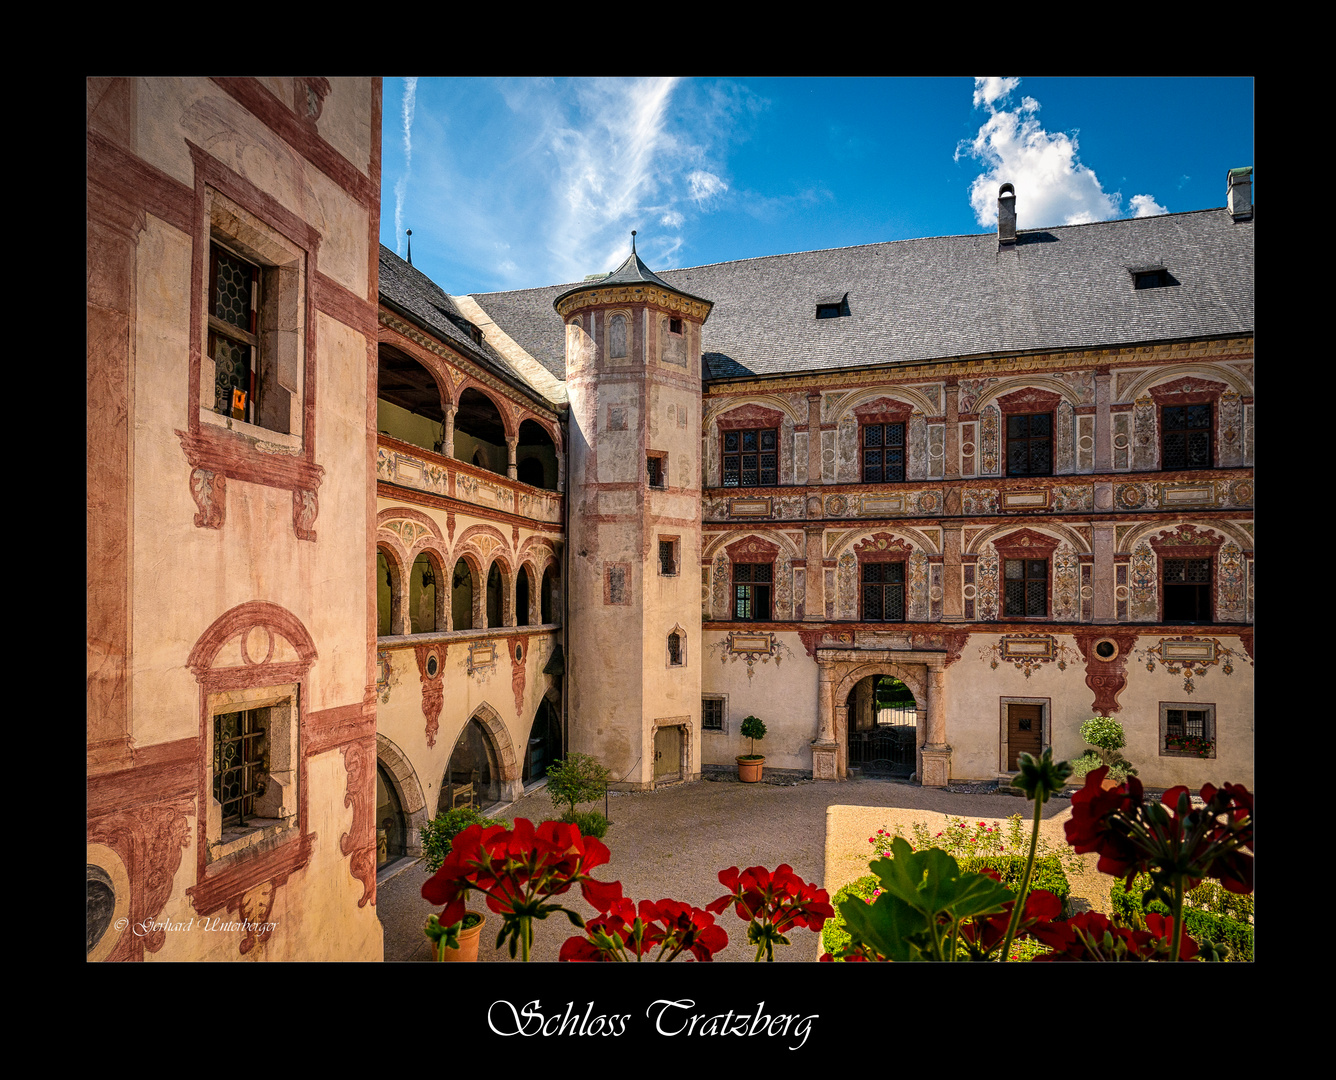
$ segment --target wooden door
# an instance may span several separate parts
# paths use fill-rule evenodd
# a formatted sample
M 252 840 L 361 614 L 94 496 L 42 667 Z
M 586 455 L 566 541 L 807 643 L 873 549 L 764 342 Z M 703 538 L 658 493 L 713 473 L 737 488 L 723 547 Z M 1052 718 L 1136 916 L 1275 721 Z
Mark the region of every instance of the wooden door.
M 654 739 L 654 783 L 660 783 L 681 780 L 682 728 L 675 726 L 656 728 Z
M 1037 757 L 1042 753 L 1042 706 L 1035 704 L 1008 704 L 1007 742 L 1007 767 L 1010 772 L 1018 769 L 1018 755 L 1023 752 L 1029 753 Z

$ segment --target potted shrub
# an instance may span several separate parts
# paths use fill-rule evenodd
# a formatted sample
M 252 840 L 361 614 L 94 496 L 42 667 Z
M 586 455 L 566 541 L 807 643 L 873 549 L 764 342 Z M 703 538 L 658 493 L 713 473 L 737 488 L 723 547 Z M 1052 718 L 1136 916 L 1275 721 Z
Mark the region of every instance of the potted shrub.
M 761 779 L 765 756 L 755 753 L 755 741 L 766 737 L 766 727 L 764 722 L 754 715 L 750 715 L 742 721 L 740 730 L 742 735 L 751 740 L 751 753 L 744 755 L 740 755 L 736 757 L 739 779 L 743 782 L 757 782 Z
M 1074 765 L 1073 774 L 1082 777 L 1089 771 L 1102 765 L 1110 766 L 1102 785 L 1107 790 L 1125 781 L 1129 775 L 1136 775 L 1136 769 L 1119 752 L 1127 744 L 1122 724 L 1113 717 L 1095 716 L 1081 725 L 1080 737 L 1096 750 L 1088 750 Z
M 448 928 L 441 926 L 437 915 L 433 914 L 427 919 L 426 934 L 432 942 L 433 958 L 440 962 L 473 962 L 477 960 L 480 936 L 486 921 L 485 914 L 468 910 L 454 936 L 458 946 L 451 947 L 448 943 L 451 939 Z

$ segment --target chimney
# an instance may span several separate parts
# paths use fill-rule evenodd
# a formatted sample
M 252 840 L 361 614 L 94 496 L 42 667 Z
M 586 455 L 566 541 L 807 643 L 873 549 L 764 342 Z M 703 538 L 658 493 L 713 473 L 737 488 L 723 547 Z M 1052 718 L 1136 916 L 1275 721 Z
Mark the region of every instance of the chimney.
M 1227 207 L 1235 221 L 1251 220 L 1253 216 L 1253 208 L 1251 192 L 1251 177 L 1252 167 L 1242 167 L 1229 170 L 1227 177 Z
M 999 248 L 1010 247 L 1016 243 L 1016 215 L 1014 186 L 1009 183 L 1005 183 L 999 188 L 998 203 L 998 238 Z

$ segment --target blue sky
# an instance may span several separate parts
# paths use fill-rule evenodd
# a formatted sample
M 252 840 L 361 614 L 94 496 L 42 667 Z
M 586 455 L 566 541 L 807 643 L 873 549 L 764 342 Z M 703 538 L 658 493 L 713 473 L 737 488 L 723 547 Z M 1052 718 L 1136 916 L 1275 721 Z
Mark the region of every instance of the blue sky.
M 1021 229 L 1222 206 L 1228 168 L 1254 164 L 1252 79 L 1154 78 L 954 77 L 890 79 L 489 79 L 384 79 L 381 242 L 405 255 L 404 229 L 413 229 L 413 264 L 453 295 L 566 283 L 613 269 L 628 255 L 631 229 L 638 229 L 637 249 L 652 269 L 661 270 L 771 254 L 993 229 L 998 184 L 1014 183 Z

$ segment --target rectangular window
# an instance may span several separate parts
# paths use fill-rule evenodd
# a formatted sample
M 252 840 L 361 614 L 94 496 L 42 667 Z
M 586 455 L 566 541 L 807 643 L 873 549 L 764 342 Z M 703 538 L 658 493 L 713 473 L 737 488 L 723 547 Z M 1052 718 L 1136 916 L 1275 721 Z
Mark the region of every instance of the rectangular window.
M 1210 468 L 1212 463 L 1212 407 L 1210 403 L 1167 407 L 1161 409 L 1161 468 L 1167 470 Z
M 774 429 L 766 430 L 730 431 L 723 434 L 723 486 L 730 487 L 776 486 L 778 482 L 778 431 Z
M 1008 617 L 1043 617 L 1047 616 L 1048 566 L 1047 560 L 1015 560 L 1009 559 L 1005 561 L 1004 580 L 1004 615 Z
M 734 596 L 734 619 L 738 621 L 769 621 L 771 617 L 771 589 L 773 578 L 773 566 L 769 563 L 735 564 L 733 568 Z
M 1006 455 L 1008 476 L 1047 476 L 1052 474 L 1052 443 L 1053 417 L 1051 413 L 1012 415 L 1006 416 L 1007 424 Z
M 863 563 L 862 568 L 862 586 L 863 620 L 868 621 L 904 621 L 905 562 L 886 562 L 882 563 Z
M 861 429 L 862 443 L 863 483 L 899 482 L 905 480 L 905 425 L 901 423 L 863 425 Z
M 245 827 L 256 814 L 256 800 L 265 794 L 268 778 L 266 729 L 262 718 L 268 711 L 251 709 L 214 716 L 214 742 L 213 789 L 214 799 L 222 806 L 222 822 L 224 826 Z
M 677 559 L 678 541 L 660 539 L 659 544 L 659 571 L 661 576 L 676 576 L 678 563 Z
M 710 731 L 723 732 L 725 728 L 725 698 L 704 697 L 702 700 L 701 725 L 703 731 Z
M 252 423 L 257 413 L 257 375 L 260 369 L 257 326 L 260 280 L 259 268 L 214 242 L 210 247 L 210 267 L 208 325 L 208 352 L 215 365 L 214 411 L 222 415 Z
M 1216 756 L 1215 704 L 1165 702 L 1160 704 L 1160 755 L 1211 758 Z
M 1169 559 L 1162 559 L 1163 618 L 1167 622 L 1211 622 L 1211 559 Z
M 666 458 L 662 455 L 654 456 L 647 456 L 646 463 L 648 482 L 650 487 L 658 489 L 666 488 L 667 480 Z

